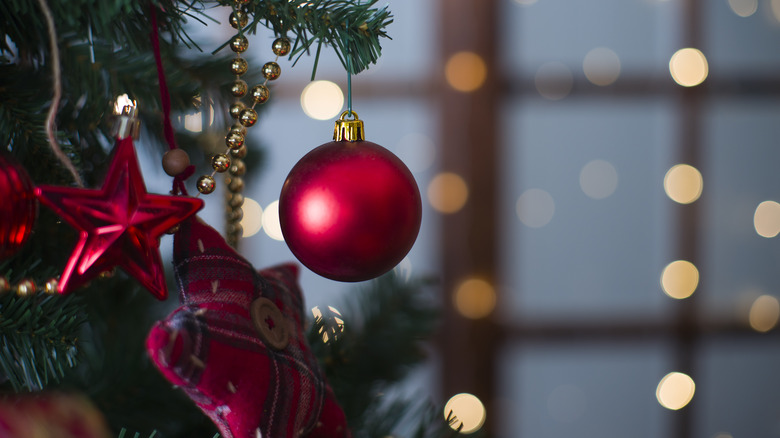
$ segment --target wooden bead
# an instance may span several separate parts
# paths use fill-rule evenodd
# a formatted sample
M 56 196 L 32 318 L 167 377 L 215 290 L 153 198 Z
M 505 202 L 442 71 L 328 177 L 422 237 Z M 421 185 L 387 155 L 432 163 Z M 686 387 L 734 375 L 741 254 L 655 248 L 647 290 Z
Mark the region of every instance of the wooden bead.
M 163 169 L 167 175 L 174 177 L 184 172 L 190 165 L 190 160 L 188 155 L 184 150 L 176 148 L 168 151 L 163 155 L 162 162 Z

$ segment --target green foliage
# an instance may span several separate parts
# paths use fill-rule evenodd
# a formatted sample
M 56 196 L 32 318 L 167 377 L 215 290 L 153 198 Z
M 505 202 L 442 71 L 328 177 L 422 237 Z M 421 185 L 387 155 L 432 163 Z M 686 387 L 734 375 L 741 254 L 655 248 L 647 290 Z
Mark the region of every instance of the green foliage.
M 67 369 L 75 366 L 77 362 L 77 343 L 79 330 L 85 321 L 82 300 L 75 296 L 67 297 L 47 295 L 40 295 L 28 298 L 21 298 L 11 293 L 0 294 L 0 370 L 16 392 L 40 390 L 64 377 Z
M 406 399 L 388 400 L 383 395 L 425 359 L 425 341 L 430 338 L 436 325 L 437 313 L 435 302 L 423 291 L 428 282 L 424 280 L 405 280 L 392 272 L 369 283 L 361 290 L 349 295 L 350 299 L 339 307 L 343 316 L 343 330 L 334 315 L 324 315 L 310 329 L 308 339 L 324 368 L 336 396 L 343 408 L 356 438 L 368 438 L 390 435 L 402 419 L 424 410 L 419 404 Z M 441 417 L 426 419 L 433 422 L 420 426 L 427 430 L 443 422 Z M 329 337 L 326 343 L 321 333 L 328 333 Z

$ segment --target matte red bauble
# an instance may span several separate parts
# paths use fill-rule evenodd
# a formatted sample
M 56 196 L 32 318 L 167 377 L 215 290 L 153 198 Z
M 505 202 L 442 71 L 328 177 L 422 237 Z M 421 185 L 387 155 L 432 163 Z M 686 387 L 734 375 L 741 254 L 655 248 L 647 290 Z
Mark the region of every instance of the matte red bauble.
M 8 154 L 2 152 L 0 156 L 0 260 L 10 257 L 25 243 L 31 232 L 37 216 L 37 202 L 34 192 L 34 187 L 28 175 L 22 166 Z
M 289 248 L 302 264 L 321 276 L 338 281 L 362 281 L 376 277 L 394 268 L 410 250 L 416 239 L 421 224 L 421 198 L 414 178 L 402 161 L 382 146 L 366 141 L 334 141 L 317 147 L 304 156 L 291 170 L 282 188 L 279 204 L 279 213 L 282 232 Z

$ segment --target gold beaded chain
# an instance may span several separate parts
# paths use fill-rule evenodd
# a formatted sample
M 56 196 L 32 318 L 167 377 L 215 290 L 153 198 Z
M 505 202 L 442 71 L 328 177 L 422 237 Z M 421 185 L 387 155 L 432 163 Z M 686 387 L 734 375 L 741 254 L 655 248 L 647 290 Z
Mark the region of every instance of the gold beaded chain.
M 267 85 L 268 81 L 278 79 L 282 70 L 276 61 L 290 52 L 291 44 L 287 38 L 277 38 L 272 45 L 272 51 L 276 56 L 275 60 L 262 65 L 262 73 L 265 81 L 249 89 L 247 83 L 240 77 L 248 71 L 248 62 L 240 55 L 248 49 L 249 43 L 243 31 L 249 21 L 248 12 L 241 7 L 248 0 L 235 0 L 228 22 L 239 32 L 232 39 L 229 45 L 236 56 L 231 62 L 230 69 L 235 78 L 230 88 L 232 94 L 236 99 L 229 109 L 230 116 L 237 121 L 230 128 L 225 138 L 227 149 L 224 153 L 214 155 L 211 160 L 213 171 L 210 175 L 204 175 L 199 178 L 196 185 L 199 192 L 203 194 L 211 194 L 216 186 L 214 174 L 228 172 L 225 178 L 225 183 L 228 189 L 226 214 L 227 224 L 227 242 L 235 248 L 243 231 L 240 224 L 243 217 L 242 206 L 245 199 L 241 193 L 244 187 L 242 176 L 247 171 L 243 158 L 247 155 L 246 140 L 246 129 L 255 125 L 258 119 L 257 113 L 254 109 L 256 105 L 265 103 L 271 97 Z M 240 99 L 247 95 L 251 95 L 252 105 L 247 107 Z
M 24 279 L 14 285 L 9 282 L 7 278 L 0 276 L 0 294 L 4 294 L 10 292 L 15 294 L 20 297 L 28 297 L 40 292 L 50 295 L 57 295 L 58 279 L 52 278 L 47 281 L 40 287 L 31 279 Z

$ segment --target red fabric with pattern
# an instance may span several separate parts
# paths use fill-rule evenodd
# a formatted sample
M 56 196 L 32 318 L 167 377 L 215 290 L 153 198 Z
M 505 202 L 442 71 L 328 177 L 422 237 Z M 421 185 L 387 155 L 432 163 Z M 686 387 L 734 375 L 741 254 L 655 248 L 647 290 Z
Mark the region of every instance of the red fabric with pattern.
M 165 377 L 183 390 L 216 424 L 224 438 L 350 438 L 345 417 L 305 339 L 303 297 L 297 281 L 298 267 L 289 263 L 257 272 L 250 263 L 230 248 L 216 230 L 194 218 L 183 222 L 174 238 L 174 265 L 181 306 L 153 327 L 147 340 L 148 355 Z M 257 300 L 279 311 L 254 323 L 252 316 L 252 304 Z M 284 347 L 269 341 L 279 330 L 286 330 Z

